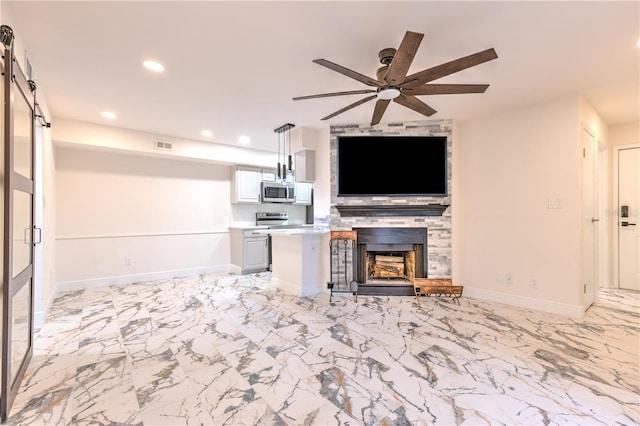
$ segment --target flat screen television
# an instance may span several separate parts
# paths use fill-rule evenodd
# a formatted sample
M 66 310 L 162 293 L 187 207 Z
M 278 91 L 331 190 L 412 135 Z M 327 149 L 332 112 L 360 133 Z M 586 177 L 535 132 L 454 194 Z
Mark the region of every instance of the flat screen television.
M 447 138 L 443 136 L 339 136 L 337 142 L 337 195 L 346 197 L 354 196 L 447 196 Z

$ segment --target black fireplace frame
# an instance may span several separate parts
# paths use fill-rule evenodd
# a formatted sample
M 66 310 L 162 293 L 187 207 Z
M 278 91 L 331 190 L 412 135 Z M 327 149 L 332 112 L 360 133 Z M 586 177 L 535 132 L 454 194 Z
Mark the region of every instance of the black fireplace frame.
M 366 268 L 366 262 L 362 261 L 366 256 L 367 251 L 410 251 L 415 250 L 415 277 L 420 278 L 426 278 L 428 262 L 427 237 L 427 228 L 377 227 L 370 228 L 354 228 L 357 234 L 356 255 L 355 280 L 360 284 L 366 284 L 368 275 Z

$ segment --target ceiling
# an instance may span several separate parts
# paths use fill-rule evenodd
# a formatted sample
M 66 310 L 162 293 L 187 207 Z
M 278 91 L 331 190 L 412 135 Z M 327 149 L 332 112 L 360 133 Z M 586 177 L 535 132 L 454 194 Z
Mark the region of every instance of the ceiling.
M 425 34 L 412 64 L 409 74 L 490 48 L 495 48 L 499 58 L 434 81 L 438 83 L 486 83 L 491 85 L 484 94 L 420 96 L 438 112 L 430 118 L 464 120 L 488 116 L 580 92 L 609 125 L 635 121 L 640 117 L 640 50 L 636 44 L 640 37 L 640 2 L 634 1 L 470 1 L 351 2 L 343 1 L 257 1 L 149 1 L 129 2 L 105 1 L 2 1 L 2 20 L 15 31 L 18 45 L 27 46 L 39 95 L 45 97 L 53 118 L 67 118 L 139 130 L 181 139 L 203 140 L 235 145 L 240 135 L 250 136 L 252 148 L 274 151 L 277 147 L 276 127 L 289 122 L 298 127 L 322 128 L 332 124 L 369 123 L 375 102 L 366 103 L 324 122 L 320 119 L 367 95 L 356 95 L 293 101 L 296 96 L 370 88 L 361 83 L 312 62 L 320 57 L 375 78 L 379 49 L 398 46 L 407 30 Z M 426 117 L 392 102 L 381 122 L 422 120 Z M 164 73 L 154 74 L 141 66 L 143 59 L 154 59 L 166 65 Z M 104 110 L 114 111 L 118 118 L 109 122 L 99 115 Z M 213 131 L 213 138 L 199 135 L 204 128 Z

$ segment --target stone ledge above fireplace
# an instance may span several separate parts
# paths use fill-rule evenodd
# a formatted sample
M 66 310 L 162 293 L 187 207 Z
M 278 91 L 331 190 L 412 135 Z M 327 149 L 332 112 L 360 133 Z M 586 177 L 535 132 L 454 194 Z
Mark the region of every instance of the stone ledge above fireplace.
M 371 216 L 441 216 L 449 206 L 445 204 L 428 204 L 424 205 L 335 205 L 336 208 L 342 217 Z

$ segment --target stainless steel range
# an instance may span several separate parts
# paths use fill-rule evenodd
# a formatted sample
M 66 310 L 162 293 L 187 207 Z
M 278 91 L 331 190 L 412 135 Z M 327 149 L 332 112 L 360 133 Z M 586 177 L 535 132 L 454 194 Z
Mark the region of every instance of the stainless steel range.
M 256 212 L 256 226 L 269 226 L 269 228 L 273 227 L 284 226 L 288 226 L 288 214 L 285 212 Z
M 273 229 L 281 227 L 288 227 L 288 214 L 285 212 L 256 212 L 256 226 L 268 226 L 269 229 Z M 271 271 L 272 269 L 272 246 L 271 235 L 268 235 L 268 270 Z

